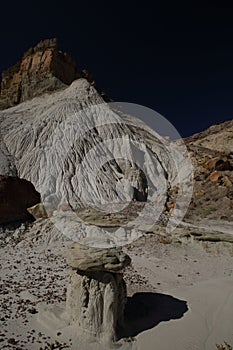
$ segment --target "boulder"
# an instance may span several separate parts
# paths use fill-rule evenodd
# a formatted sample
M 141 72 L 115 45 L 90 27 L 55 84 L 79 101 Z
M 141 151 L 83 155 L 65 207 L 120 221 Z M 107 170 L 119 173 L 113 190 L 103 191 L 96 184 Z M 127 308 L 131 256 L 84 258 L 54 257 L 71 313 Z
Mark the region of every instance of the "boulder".
M 209 177 L 212 182 L 214 182 L 218 181 L 219 175 L 218 171 L 215 171 L 211 173 Z
M 27 208 L 36 204 L 40 202 L 40 195 L 35 189 L 33 185 L 27 180 L 12 176 L 6 176 L 0 175 L 0 224 L 3 224 L 15 221 L 27 220 L 32 218 L 27 209 Z
M 102 271 L 117 272 L 122 270 L 129 265 L 131 261 L 128 255 L 122 252 L 121 248 L 102 249 L 98 248 L 94 248 L 83 245 L 76 242 L 71 247 L 68 254 L 67 259 L 68 264 L 74 269 L 85 271 Z
M 52 211 L 48 211 L 48 207 L 41 203 L 39 203 L 29 208 L 27 208 L 27 211 L 36 219 L 47 218 L 52 215 Z

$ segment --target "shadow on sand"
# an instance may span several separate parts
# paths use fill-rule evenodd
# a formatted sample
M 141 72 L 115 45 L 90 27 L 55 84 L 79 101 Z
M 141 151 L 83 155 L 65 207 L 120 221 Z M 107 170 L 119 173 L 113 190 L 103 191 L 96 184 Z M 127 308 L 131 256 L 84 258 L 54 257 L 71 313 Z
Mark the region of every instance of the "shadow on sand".
M 176 319 L 182 318 L 183 316 L 188 310 L 187 302 L 183 300 L 180 300 L 172 296 L 164 294 L 154 293 L 137 293 L 128 298 L 125 310 L 125 329 L 120 331 L 120 338 L 125 337 L 133 337 L 143 331 L 153 328 L 161 322 Z

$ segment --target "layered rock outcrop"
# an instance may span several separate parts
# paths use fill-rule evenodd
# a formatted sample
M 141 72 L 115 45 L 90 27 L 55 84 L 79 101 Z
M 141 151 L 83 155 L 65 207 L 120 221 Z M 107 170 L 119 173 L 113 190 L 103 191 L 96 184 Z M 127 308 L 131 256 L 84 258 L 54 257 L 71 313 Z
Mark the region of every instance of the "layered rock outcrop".
M 47 92 L 50 92 L 69 85 L 74 80 L 81 77 L 81 72 L 77 67 L 74 60 L 69 55 L 58 50 L 58 43 L 57 39 L 47 39 L 40 42 L 34 47 L 29 49 L 24 55 L 21 61 L 19 61 L 12 67 L 11 67 L 2 73 L 1 91 L 0 98 L 0 109 L 7 108 L 24 101 Z
M 216 152 L 229 153 L 233 151 L 233 119 L 228 121 L 212 125 L 207 129 L 199 133 L 197 133 L 185 139 L 185 143 L 189 146 L 193 146 L 200 147 L 200 150 L 208 149 Z
M 67 259 L 68 264 L 70 267 L 70 275 L 67 296 L 66 310 L 69 324 L 74 324 L 77 328 L 77 332 L 80 330 L 87 339 L 110 343 L 116 341 L 119 330 L 124 327 L 124 313 L 125 305 L 127 300 L 126 285 L 123 278 L 122 270 L 132 262 L 129 257 L 118 248 L 104 249 L 91 248 L 76 243 L 71 246 Z
M 31 218 L 31 216 L 27 210 L 27 208 L 40 202 L 40 195 L 35 189 L 33 185 L 28 181 L 17 177 L 9 176 L 0 176 L 0 224 L 4 224 L 9 222 L 16 221 L 26 220 Z
M 187 215 L 187 219 L 196 222 L 205 218 L 217 220 L 218 219 L 226 220 L 230 222 L 233 220 L 232 210 L 233 206 L 233 125 L 233 120 L 216 125 L 214 125 L 208 129 L 198 134 L 193 135 L 185 140 L 187 146 L 194 165 L 195 172 L 194 175 L 194 189 L 191 203 Z

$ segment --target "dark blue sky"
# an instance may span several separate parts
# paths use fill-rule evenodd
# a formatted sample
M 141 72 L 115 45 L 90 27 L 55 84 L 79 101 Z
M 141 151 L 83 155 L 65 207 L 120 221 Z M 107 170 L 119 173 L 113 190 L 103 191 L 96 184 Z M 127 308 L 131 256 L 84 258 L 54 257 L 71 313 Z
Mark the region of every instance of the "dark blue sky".
M 141 104 L 159 112 L 175 126 L 183 137 L 202 130 L 212 124 L 233 118 L 233 5 L 229 6 L 223 2 L 211 1 L 208 6 L 194 7 L 188 0 L 186 6 L 180 6 L 175 2 L 155 1 L 153 8 L 149 1 L 143 1 L 138 5 L 129 2 L 111 1 L 72 1 L 8 2 L 1 4 L 1 51 L 0 70 L 6 69 L 17 61 L 27 49 L 42 39 L 56 36 L 59 40 L 61 49 L 71 54 L 75 59 L 80 67 L 91 71 L 100 89 L 105 90 L 114 100 Z

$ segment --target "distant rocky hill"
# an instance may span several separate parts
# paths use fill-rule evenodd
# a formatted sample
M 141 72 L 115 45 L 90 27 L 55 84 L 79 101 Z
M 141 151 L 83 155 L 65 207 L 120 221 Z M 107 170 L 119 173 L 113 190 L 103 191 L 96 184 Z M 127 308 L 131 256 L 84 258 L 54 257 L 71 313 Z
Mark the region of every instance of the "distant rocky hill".
M 228 153 L 233 152 L 233 119 L 228 121 L 224 122 L 210 126 L 209 128 L 199 133 L 197 133 L 185 139 L 186 144 L 196 146 L 203 147 L 215 151 Z
M 198 220 L 206 218 L 213 219 L 219 219 L 233 221 L 233 120 L 221 123 L 212 126 L 202 132 L 196 134 L 185 139 L 185 142 L 187 146 L 194 165 L 195 172 L 193 197 L 187 216 L 189 219 Z

